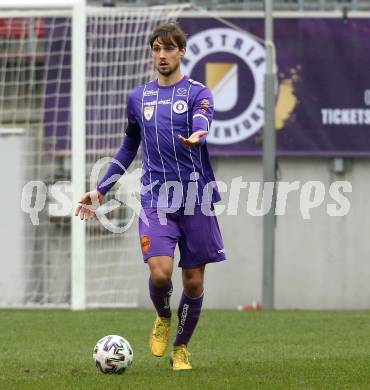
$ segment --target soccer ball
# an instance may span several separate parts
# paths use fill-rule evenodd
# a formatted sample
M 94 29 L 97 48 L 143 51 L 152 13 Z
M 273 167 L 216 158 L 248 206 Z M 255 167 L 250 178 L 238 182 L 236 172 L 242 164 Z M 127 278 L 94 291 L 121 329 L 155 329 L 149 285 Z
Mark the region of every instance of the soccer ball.
M 133 363 L 133 351 L 128 341 L 122 337 L 117 335 L 108 335 L 99 340 L 96 344 L 93 351 L 93 357 L 96 367 L 100 369 L 101 372 L 106 373 L 114 373 L 121 374 Z

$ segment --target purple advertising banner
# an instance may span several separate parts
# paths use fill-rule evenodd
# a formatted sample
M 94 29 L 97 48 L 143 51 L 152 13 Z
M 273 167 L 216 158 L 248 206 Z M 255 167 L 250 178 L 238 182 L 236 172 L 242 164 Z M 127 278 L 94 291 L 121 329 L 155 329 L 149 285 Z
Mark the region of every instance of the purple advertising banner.
M 277 62 L 276 117 L 277 153 L 282 156 L 370 156 L 370 49 L 370 25 L 367 19 L 351 19 L 344 22 L 340 19 L 275 19 L 274 32 Z M 211 155 L 261 155 L 263 120 L 263 79 L 265 52 L 264 47 L 252 36 L 229 28 L 218 21 L 210 18 L 180 19 L 180 24 L 188 35 L 188 48 L 183 71 L 212 89 L 215 99 L 215 118 L 207 141 Z M 230 22 L 258 37 L 263 38 L 264 19 L 253 19 L 231 18 Z
M 370 156 L 370 25 L 367 19 L 350 19 L 344 22 L 340 19 L 296 18 L 275 18 L 274 32 L 277 64 L 276 112 L 277 154 L 281 156 Z M 182 67 L 184 73 L 208 86 L 213 92 L 215 100 L 215 115 L 207 140 L 210 155 L 223 156 L 258 156 L 262 154 L 263 109 L 263 80 L 265 69 L 265 49 L 263 43 L 264 22 L 262 18 L 233 18 L 227 19 L 244 31 L 235 30 L 212 18 L 183 18 L 178 21 L 188 36 L 188 48 Z M 62 43 L 56 41 L 53 45 L 47 78 L 50 82 L 46 90 L 45 145 L 54 144 L 53 150 L 64 152 L 70 150 L 70 68 L 70 51 L 59 47 Z M 124 109 L 127 92 L 118 81 L 112 94 L 112 84 L 99 93 L 96 85 L 88 85 L 87 112 L 87 149 L 105 149 L 110 146 L 102 139 L 102 130 L 108 117 L 110 130 L 103 133 L 121 136 L 125 120 Z M 69 28 L 64 26 L 51 33 L 54 37 L 66 32 L 58 30 Z M 120 71 L 133 73 L 131 69 L 121 67 Z M 104 99 L 112 102 L 113 95 L 115 103 L 110 107 Z M 62 84 L 57 87 L 56 80 Z

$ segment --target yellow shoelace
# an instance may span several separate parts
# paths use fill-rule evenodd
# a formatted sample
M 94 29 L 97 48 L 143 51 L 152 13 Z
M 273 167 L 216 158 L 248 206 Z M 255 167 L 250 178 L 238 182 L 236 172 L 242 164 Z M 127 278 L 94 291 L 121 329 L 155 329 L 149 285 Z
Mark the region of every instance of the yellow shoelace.
M 176 350 L 175 349 L 175 354 L 177 359 L 186 364 L 189 364 L 189 357 L 190 353 L 184 348 L 180 348 Z
M 154 335 L 155 337 L 160 339 L 165 340 L 167 339 L 168 328 L 164 322 L 159 319 L 157 319 L 156 322 L 156 324 L 154 328 Z

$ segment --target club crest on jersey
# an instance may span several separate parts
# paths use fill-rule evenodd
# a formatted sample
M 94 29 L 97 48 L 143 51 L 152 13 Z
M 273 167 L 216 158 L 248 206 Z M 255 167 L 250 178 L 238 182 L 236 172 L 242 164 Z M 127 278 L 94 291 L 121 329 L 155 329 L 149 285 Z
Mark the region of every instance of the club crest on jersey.
M 145 106 L 144 109 L 144 115 L 145 119 L 149 121 L 152 118 L 154 111 L 155 106 L 151 105 L 152 106 Z
M 188 107 L 186 101 L 182 100 L 177 100 L 173 105 L 173 111 L 178 114 L 181 114 L 187 111 Z

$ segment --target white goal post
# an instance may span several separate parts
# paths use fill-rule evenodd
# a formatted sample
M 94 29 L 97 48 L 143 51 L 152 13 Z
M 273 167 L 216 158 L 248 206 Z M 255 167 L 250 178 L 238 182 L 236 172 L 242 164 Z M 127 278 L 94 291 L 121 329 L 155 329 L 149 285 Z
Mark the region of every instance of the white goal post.
M 64 10 L 71 14 L 72 22 L 72 70 L 71 113 L 72 153 L 72 185 L 73 191 L 72 204 L 77 204 L 79 197 L 86 191 L 85 182 L 85 174 L 86 170 L 85 157 L 85 138 L 84 134 L 85 126 L 85 82 L 86 78 L 85 73 L 86 65 L 85 61 L 86 45 L 86 0 L 38 0 L 34 1 L 20 0 L 13 0 L 8 3 L 6 1 L 0 3 L 0 15 L 5 16 L 13 16 L 20 15 L 18 11 L 28 11 L 28 15 L 41 15 L 40 12 L 32 12 L 32 10 Z M 72 218 L 71 251 L 71 306 L 73 310 L 85 309 L 86 305 L 85 286 L 86 253 L 85 242 L 85 225 L 76 218 Z
M 0 4 L 0 41 L 2 52 L 0 56 L 0 128 L 22 128 L 24 156 L 21 179 L 23 188 L 21 204 L 24 212 L 36 206 L 35 195 L 42 194 L 42 201 L 47 207 L 38 213 L 36 226 L 24 226 L 20 217 L 19 229 L 25 236 L 27 250 L 17 266 L 4 276 L 24 279 L 20 286 L 0 296 L 0 307 L 70 307 L 75 310 L 82 310 L 88 307 L 137 306 L 136 274 L 141 264 L 133 247 L 139 248 L 136 232 L 120 238 L 112 237 L 95 224 L 86 224 L 72 216 L 73 210 L 63 215 L 50 206 L 50 198 L 68 182 L 74 208 L 86 188 L 86 180 L 93 162 L 103 156 L 111 156 L 122 141 L 123 115 L 127 93 L 133 88 L 149 79 L 153 71 L 148 53 L 148 38 L 153 27 L 159 23 L 174 20 L 187 4 L 150 7 L 88 7 L 85 0 L 3 0 Z M 30 189 L 26 192 L 24 185 L 31 183 Z M 34 137 L 26 136 L 31 132 Z

